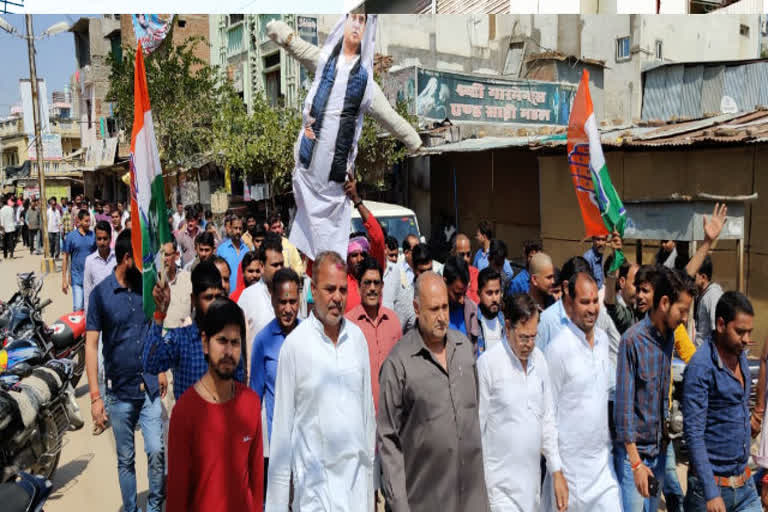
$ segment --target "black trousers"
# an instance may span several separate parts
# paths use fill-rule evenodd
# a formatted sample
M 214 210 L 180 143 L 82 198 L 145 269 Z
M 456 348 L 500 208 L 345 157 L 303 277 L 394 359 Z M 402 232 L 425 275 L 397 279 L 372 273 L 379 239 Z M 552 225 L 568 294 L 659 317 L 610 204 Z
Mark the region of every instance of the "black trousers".
M 8 258 L 9 252 L 12 259 L 13 258 L 16 241 L 16 231 L 4 233 L 3 238 L 3 250 L 4 258 Z

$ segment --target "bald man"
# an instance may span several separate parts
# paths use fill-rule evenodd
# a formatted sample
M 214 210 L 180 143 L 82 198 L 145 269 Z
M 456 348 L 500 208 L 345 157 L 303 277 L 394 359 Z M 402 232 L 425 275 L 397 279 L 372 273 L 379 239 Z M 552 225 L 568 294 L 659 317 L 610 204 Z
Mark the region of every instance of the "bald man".
M 466 293 L 476 304 L 480 302 L 478 292 L 478 280 L 479 270 L 471 264 L 472 255 L 471 254 L 471 242 L 467 235 L 460 233 L 454 238 L 453 254 L 462 257 L 466 261 L 469 268 L 470 282 Z
M 541 313 L 555 301 L 550 293 L 554 283 L 554 266 L 550 256 L 542 252 L 538 252 L 532 256 L 529 266 L 530 269 L 529 294 L 533 299 L 537 306 Z
M 442 277 L 433 272 L 424 272 L 416 281 L 413 304 L 418 320 L 417 328 L 409 330 L 391 351 L 381 368 L 379 408 L 377 416 L 377 444 L 382 466 L 382 489 L 391 511 L 488 511 L 489 507 L 484 477 L 478 409 L 478 391 L 472 343 L 460 332 L 449 329 L 449 307 L 448 290 Z

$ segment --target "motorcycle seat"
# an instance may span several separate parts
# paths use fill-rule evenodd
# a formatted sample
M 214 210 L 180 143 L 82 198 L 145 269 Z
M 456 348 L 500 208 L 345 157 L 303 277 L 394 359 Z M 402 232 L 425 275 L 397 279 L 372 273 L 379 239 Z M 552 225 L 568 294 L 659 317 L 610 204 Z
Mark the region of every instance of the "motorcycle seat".
M 52 334 L 51 332 L 51 340 L 54 346 L 58 350 L 62 350 L 67 348 L 74 344 L 75 338 L 73 330 L 67 323 L 58 320 L 51 325 Z

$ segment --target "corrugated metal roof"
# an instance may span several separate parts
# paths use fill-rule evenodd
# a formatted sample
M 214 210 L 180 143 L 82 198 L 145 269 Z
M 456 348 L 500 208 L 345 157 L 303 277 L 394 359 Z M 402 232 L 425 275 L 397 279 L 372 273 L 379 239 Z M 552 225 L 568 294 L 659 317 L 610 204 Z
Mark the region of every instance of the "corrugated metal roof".
M 742 144 L 768 142 L 768 110 L 757 110 L 748 113 L 724 114 L 708 118 L 659 126 L 628 126 L 605 129 L 600 132 L 602 146 L 621 148 L 664 147 L 675 147 L 718 144 Z M 519 137 L 487 137 L 463 140 L 459 142 L 421 149 L 418 154 L 433 155 L 451 152 L 472 152 L 515 147 L 527 147 L 531 149 L 566 146 L 567 141 L 564 133 L 554 135 L 535 135 Z
M 763 105 L 768 105 L 768 60 L 747 60 L 749 61 L 660 64 L 644 69 L 642 116 L 643 120 L 660 120 L 664 121 L 695 118 L 712 115 L 731 108 L 740 112 L 747 112 Z

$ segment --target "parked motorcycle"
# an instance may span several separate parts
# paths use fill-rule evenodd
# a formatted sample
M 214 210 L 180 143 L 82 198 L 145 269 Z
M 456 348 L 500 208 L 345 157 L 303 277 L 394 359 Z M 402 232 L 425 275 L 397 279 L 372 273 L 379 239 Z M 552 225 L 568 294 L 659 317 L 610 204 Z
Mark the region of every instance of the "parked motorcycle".
M 41 365 L 33 366 L 39 356 L 24 343 L 14 342 L 3 350 L 7 355 L 7 359 L 15 362 L 0 374 L 0 482 L 10 481 L 23 470 L 50 479 L 58 466 L 64 435 L 74 426 L 81 428 L 84 424 L 74 397 L 74 391 L 70 383 L 75 364 L 68 360 L 50 360 Z M 29 355 L 29 360 L 17 354 L 17 350 Z
M 20 473 L 18 476 L 18 481 L 4 483 L 0 484 L 0 503 L 3 503 L 3 510 L 10 512 L 42 512 L 42 507 L 52 491 L 52 486 L 51 482 L 43 477 L 31 475 L 27 473 Z
M 72 387 L 76 388 L 85 370 L 85 316 L 83 310 L 62 315 L 49 327 L 42 321 L 42 310 L 51 303 L 51 299 L 41 300 L 39 295 L 43 282 L 35 273 L 19 273 L 17 277 L 18 290 L 7 303 L 0 305 L 0 335 L 3 340 L 3 347 L 14 340 L 25 339 L 33 340 L 43 352 L 43 359 L 71 359 L 76 365 L 71 379 Z

